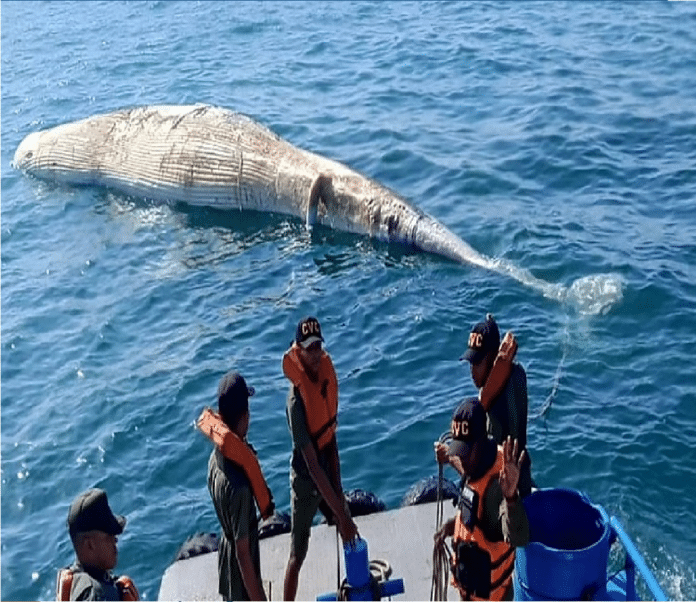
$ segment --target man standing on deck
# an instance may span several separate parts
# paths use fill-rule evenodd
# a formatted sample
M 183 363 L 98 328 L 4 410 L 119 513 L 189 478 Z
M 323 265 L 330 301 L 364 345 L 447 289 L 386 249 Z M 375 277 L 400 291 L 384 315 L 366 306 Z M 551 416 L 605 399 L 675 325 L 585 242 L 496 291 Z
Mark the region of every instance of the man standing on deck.
M 344 542 L 353 541 L 357 535 L 357 528 L 350 514 L 344 497 L 340 473 L 340 464 L 336 439 L 338 400 L 338 384 L 331 359 L 321 346 L 324 340 L 319 322 L 315 317 L 306 317 L 298 323 L 294 340 L 282 361 L 283 372 L 291 383 L 287 399 L 286 414 L 293 441 L 293 452 L 291 462 L 291 501 L 292 509 L 291 548 L 284 581 L 284 600 L 294 600 L 297 592 L 299 573 L 307 553 L 312 522 L 322 500 L 329 507 Z
M 524 368 L 513 359 L 517 349 L 517 344 L 512 333 L 508 332 L 501 345 L 499 330 L 493 315 L 489 313 L 484 321 L 476 324 L 469 335 L 468 348 L 460 360 L 466 360 L 470 362 L 472 380 L 479 390 L 479 399 L 487 415 L 487 431 L 498 445 L 502 445 L 509 437 L 517 441 L 520 451 L 526 451 L 519 478 L 519 489 L 521 497 L 526 497 L 531 491 L 532 484 L 531 473 L 531 461 L 527 447 L 527 421 L 528 411 L 527 380 Z
M 216 431 L 229 429 L 236 446 L 216 445 L 210 456 L 208 468 L 208 489 L 222 528 L 222 536 L 218 551 L 219 594 L 226 600 L 266 600 L 261 579 L 258 521 L 254 502 L 256 498 L 263 513 L 272 513 L 272 498 L 254 458 L 255 452 L 246 441 L 250 420 L 249 397 L 254 395 L 254 389 L 247 386 L 245 379 L 238 372 L 229 372 L 220 381 L 218 389 L 218 401 L 219 419 L 224 425 L 217 425 Z
M 446 537 L 452 537 L 452 583 L 459 591 L 463 599 L 511 600 L 513 595 L 512 575 L 514 570 L 515 548 L 529 543 L 529 522 L 517 488 L 520 470 L 526 454 L 524 450 L 518 453 L 518 443 L 507 437 L 503 446 L 499 446 L 486 433 L 486 412 L 476 397 L 463 401 L 453 413 L 451 425 L 452 441 L 447 449 L 437 449 L 437 461 L 441 464 L 448 462 L 456 466 L 463 476 L 456 515 L 442 526 L 434 536 L 436 546 L 444 546 Z

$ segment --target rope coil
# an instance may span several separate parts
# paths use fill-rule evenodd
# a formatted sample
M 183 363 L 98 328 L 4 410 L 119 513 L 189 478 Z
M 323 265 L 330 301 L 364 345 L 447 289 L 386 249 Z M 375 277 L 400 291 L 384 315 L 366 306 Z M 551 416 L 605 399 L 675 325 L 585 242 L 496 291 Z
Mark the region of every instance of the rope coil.
M 368 586 L 372 594 L 372 600 L 381 600 L 381 584 L 389 579 L 392 573 L 392 568 L 388 561 L 380 559 L 374 559 L 369 561 L 370 581 Z M 355 589 L 344 579 L 338 590 L 337 600 L 346 601 L 351 599 L 351 590 Z
M 451 561 L 451 553 L 446 543 L 443 539 L 442 541 L 435 541 L 433 551 L 433 569 L 430 598 L 431 601 L 442 600 L 447 601 L 447 595 L 449 571 Z M 438 464 L 437 508 L 436 513 L 436 522 L 435 533 L 439 531 L 442 525 L 444 514 L 443 481 L 443 475 L 444 469 L 443 465 Z M 447 431 L 440 436 L 438 442 L 443 443 L 448 443 L 451 439 L 451 432 Z

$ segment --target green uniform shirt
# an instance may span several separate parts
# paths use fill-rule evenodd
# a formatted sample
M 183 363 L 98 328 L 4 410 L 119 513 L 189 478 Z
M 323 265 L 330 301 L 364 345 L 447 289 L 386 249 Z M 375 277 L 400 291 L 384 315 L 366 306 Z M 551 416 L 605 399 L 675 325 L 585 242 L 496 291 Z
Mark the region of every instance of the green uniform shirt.
M 110 600 L 114 601 L 121 600 L 121 594 L 115 582 L 117 580 L 109 572 L 88 570 L 77 560 L 69 569 L 73 574 L 73 579 L 70 594 L 70 600 Z
M 258 520 L 256 512 L 255 502 L 249 481 L 243 470 L 224 457 L 216 447 L 210 455 L 208 470 L 208 488 L 222 528 L 222 535 L 218 552 L 219 592 L 225 600 L 250 600 L 243 582 L 240 568 L 236 556 L 235 541 L 248 536 L 253 563 L 258 575 L 261 575 L 258 530 Z

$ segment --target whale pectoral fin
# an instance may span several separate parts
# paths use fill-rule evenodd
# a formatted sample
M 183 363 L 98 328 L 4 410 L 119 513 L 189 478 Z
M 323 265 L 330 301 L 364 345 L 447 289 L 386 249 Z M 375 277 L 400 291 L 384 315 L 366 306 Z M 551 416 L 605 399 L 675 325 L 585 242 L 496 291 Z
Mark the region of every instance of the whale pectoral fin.
M 312 185 L 309 195 L 306 213 L 306 227 L 310 229 L 316 224 L 319 205 L 322 200 L 326 206 L 327 196 L 329 194 L 331 182 L 331 178 L 324 174 L 320 174 Z

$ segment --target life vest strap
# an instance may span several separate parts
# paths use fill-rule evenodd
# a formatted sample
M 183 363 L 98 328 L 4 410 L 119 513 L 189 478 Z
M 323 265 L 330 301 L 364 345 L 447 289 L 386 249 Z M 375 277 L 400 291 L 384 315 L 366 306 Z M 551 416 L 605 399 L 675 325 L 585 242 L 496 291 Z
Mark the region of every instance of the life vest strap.
M 330 420 L 321 427 L 316 434 L 312 436 L 312 438 L 319 449 L 319 442 L 324 434 L 330 429 L 334 427 L 337 423 L 337 417 L 333 416 Z
M 514 554 L 515 550 L 511 545 L 507 551 L 503 554 L 494 562 L 492 562 L 491 567 L 492 570 L 499 568 L 510 556 Z
M 491 583 L 491 593 L 497 589 L 503 585 L 511 576 L 514 570 L 514 563 L 511 563 L 510 565 L 498 579 Z
M 69 601 L 73 579 L 73 572 L 68 568 L 63 568 L 58 571 L 56 583 L 56 600 L 61 601 Z

